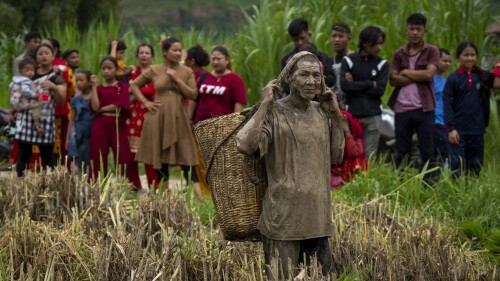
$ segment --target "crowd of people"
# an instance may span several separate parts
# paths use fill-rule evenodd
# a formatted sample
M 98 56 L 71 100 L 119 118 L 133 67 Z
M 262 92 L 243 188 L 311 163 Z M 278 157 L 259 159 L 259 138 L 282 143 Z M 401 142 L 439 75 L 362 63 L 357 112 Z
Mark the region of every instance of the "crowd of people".
M 407 44 L 396 50 L 390 62 L 378 55 L 387 36 L 379 27 L 369 26 L 359 31 L 358 51 L 348 50 L 352 32 L 348 24 L 339 21 L 331 27 L 331 42 L 335 53 L 332 59 L 313 45 L 307 21 L 298 17 L 289 24 L 288 31 L 295 48 L 281 59 L 283 80 L 269 82 L 262 92 L 263 100 L 256 112 L 237 135 L 237 148 L 242 153 L 266 160 L 268 186 L 258 227 L 262 234 L 266 264 L 281 256 L 283 273 L 287 277 L 294 269 L 288 268 L 287 257 L 295 268 L 305 255 L 316 254 L 325 274 L 332 270 L 332 259 L 327 237 L 332 234 L 330 190 L 350 180 L 356 172 L 368 169 L 368 159 L 376 155 L 380 134 L 382 96 L 388 83 L 395 88 L 387 104 L 395 111 L 396 163 L 400 168 L 408 162 L 413 135 L 418 137 L 420 157 L 420 171 L 440 165 L 448 165 L 457 177 L 464 172 L 478 176 L 483 164 L 485 131 L 488 125 L 490 89 L 500 87 L 500 61 L 489 71 L 477 67 L 478 49 L 473 42 L 465 41 L 457 46 L 455 54 L 459 67 L 445 78 L 452 59 L 449 51 L 424 42 L 427 18 L 419 13 L 413 13 L 406 20 Z M 181 42 L 173 36 L 162 41 L 163 64 L 153 65 L 154 48 L 146 43 L 136 48 L 137 65 L 127 65 L 123 60 L 127 47 L 121 39 L 109 42 L 108 55 L 101 60 L 99 69 L 104 82 L 98 86 L 96 74 L 79 69 L 79 50 L 67 50 L 62 53 L 60 43 L 52 38 L 43 40 L 38 32 L 29 32 L 25 37 L 25 52 L 14 60 L 11 88 L 11 103 L 16 125 L 16 148 L 12 154 L 18 176 L 23 177 L 33 158 L 33 152 L 38 153 L 46 167 L 55 168 L 58 159 L 70 158 L 74 164 L 70 166 L 82 174 L 88 174 L 91 181 L 107 171 L 108 152 L 111 147 L 116 164 L 137 190 L 141 189 L 138 164 L 144 163 L 149 185 L 155 187 L 169 180 L 169 166 L 180 166 L 195 184 L 195 194 L 201 198 L 202 166 L 192 125 L 217 116 L 242 111 L 247 103 L 245 85 L 240 76 L 233 71 L 229 52 L 224 46 L 216 46 L 209 54 L 199 44 L 185 51 Z M 424 179 L 430 185 L 436 174 L 427 172 Z M 205 69 L 210 63 L 212 71 Z
M 186 176 L 190 174 L 195 187 L 196 195 L 202 197 L 197 167 L 200 163 L 200 158 L 193 132 L 193 125 L 213 117 L 240 111 L 244 108 L 247 102 L 245 85 L 240 76 L 232 71 L 231 58 L 227 49 L 222 46 L 216 46 L 209 55 L 199 44 L 185 52 L 182 43 L 173 36 L 162 41 L 163 64 L 153 65 L 154 49 L 151 45 L 141 44 L 136 51 L 137 66 L 126 64 L 123 60 L 127 47 L 122 40 L 114 40 L 109 43 L 108 49 L 109 55 L 100 61 L 100 72 L 104 83 L 97 85 L 97 76 L 89 71 L 79 69 L 79 50 L 66 50 L 60 58 L 60 44 L 56 39 L 43 40 L 38 32 L 29 32 L 25 37 L 25 53 L 14 60 L 13 67 L 14 76 L 11 85 L 11 106 L 16 125 L 15 147 L 10 160 L 16 164 L 17 175 L 22 178 L 26 170 L 37 160 L 33 155 L 39 156 L 44 167 L 54 168 L 59 160 L 70 162 L 68 168 L 76 170 L 80 175 L 87 174 L 90 181 L 96 180 L 99 175 L 108 173 L 108 155 L 111 148 L 118 169 L 133 185 L 135 190 L 141 190 L 138 163 L 144 163 L 149 186 L 157 188 L 159 184 L 168 185 L 169 175 L 169 166 L 182 166 Z M 213 71 L 204 69 L 210 63 Z
M 104 80 L 103 85 L 96 85 L 95 74 L 79 69 L 79 51 L 74 49 L 61 52 L 59 41 L 53 38 L 42 39 L 38 32 L 29 32 L 25 37 L 25 52 L 14 60 L 11 88 L 11 104 L 16 120 L 16 146 L 11 157 L 20 178 L 33 160 L 33 151 L 41 157 L 44 166 L 54 167 L 59 159 L 71 159 L 77 172 L 88 174 L 90 179 L 95 179 L 101 170 L 106 171 L 109 147 L 113 150 L 117 162 L 137 190 L 141 188 L 137 163 L 144 163 L 148 184 L 156 186 L 169 178 L 168 165 L 180 165 L 195 184 L 197 196 L 201 194 L 198 186 L 200 158 L 192 132 L 192 125 L 213 117 L 241 111 L 247 103 L 244 81 L 233 71 L 228 50 L 222 46 L 216 46 L 209 55 L 199 44 L 184 52 L 181 41 L 171 37 L 162 42 L 163 64 L 153 65 L 154 48 L 146 43 L 138 46 L 136 52 L 137 65 L 127 65 L 123 60 L 127 47 L 122 40 L 112 40 L 108 47 L 109 56 L 101 61 L 100 70 Z M 458 46 L 455 54 L 460 66 L 447 80 L 444 76 L 451 64 L 450 51 L 423 42 L 426 31 L 426 17 L 416 12 L 408 18 L 406 29 L 409 41 L 395 52 L 390 63 L 379 55 L 386 36 L 379 27 L 369 26 L 360 31 L 357 51 L 350 50 L 351 30 L 348 24 L 341 22 L 335 23 L 331 30 L 331 41 L 335 54 L 331 58 L 313 45 L 307 21 L 298 17 L 289 24 L 288 31 L 295 48 L 283 57 L 281 64 L 283 69 L 290 57 L 301 51 L 309 51 L 318 57 L 326 86 L 335 93 L 344 116 L 345 150 L 344 162 L 331 168 L 331 185 L 334 189 L 350 179 L 355 172 L 368 169 L 368 158 L 376 154 L 380 135 L 382 97 L 388 81 L 395 89 L 387 104 L 395 111 L 395 129 L 398 167 L 408 162 L 414 132 L 418 137 L 420 157 L 420 170 L 446 164 L 457 176 L 464 170 L 478 175 L 482 165 L 484 150 L 484 136 L 489 114 L 489 89 L 498 86 L 498 66 L 490 73 L 475 66 L 479 53 L 474 43 L 465 41 Z M 275 100 L 289 95 L 289 84 L 283 80 L 280 92 L 275 95 Z M 211 72 L 203 68 L 211 64 Z
M 346 136 L 343 163 L 331 167 L 331 186 L 334 188 L 351 179 L 356 172 L 367 170 L 367 158 L 375 156 L 379 147 L 382 99 L 388 81 L 394 90 L 387 104 L 395 111 L 395 130 L 397 155 L 395 161 L 398 167 L 404 167 L 409 163 L 414 135 L 417 134 L 420 159 L 419 172 L 438 166 L 449 167 L 455 176 L 459 176 L 462 172 L 473 175 L 478 175 L 483 164 L 484 148 L 484 135 L 488 124 L 489 112 L 490 88 L 500 88 L 499 63 L 490 71 L 480 69 L 476 64 L 479 57 L 478 49 L 473 42 L 465 41 L 459 44 L 455 53 L 459 66 L 447 79 L 443 76 L 451 66 L 451 56 L 449 50 L 431 45 L 424 41 L 427 21 L 426 17 L 418 12 L 407 17 L 406 33 L 409 41 L 394 53 L 390 63 L 378 55 L 387 35 L 377 26 L 368 26 L 359 32 L 358 51 L 348 49 L 351 38 L 351 31 L 349 25 L 343 22 L 334 23 L 331 30 L 331 42 L 335 53 L 333 57 L 329 58 L 312 44 L 307 21 L 301 18 L 292 20 L 287 31 L 296 47 L 281 60 L 282 66 L 286 64 L 287 59 L 297 52 L 306 50 L 315 54 L 320 62 L 326 85 L 332 89 L 336 95 L 346 124 L 344 132 Z M 424 174 L 424 181 L 429 184 L 437 178 L 439 171 Z M 287 92 L 287 86 L 284 81 L 283 87 Z

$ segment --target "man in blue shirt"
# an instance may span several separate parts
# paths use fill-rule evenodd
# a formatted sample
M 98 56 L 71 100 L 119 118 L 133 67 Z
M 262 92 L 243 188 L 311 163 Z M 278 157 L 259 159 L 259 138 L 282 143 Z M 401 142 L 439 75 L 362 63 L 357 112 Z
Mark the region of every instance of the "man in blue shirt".
M 434 156 L 436 161 L 442 165 L 444 165 L 448 156 L 448 135 L 444 125 L 443 98 L 443 92 L 446 82 L 446 78 L 442 75 L 449 70 L 451 63 L 451 56 L 449 51 L 443 48 L 439 48 L 440 55 L 440 59 L 437 65 L 437 70 L 434 76 L 434 89 L 436 100 L 435 117 L 435 121 Z

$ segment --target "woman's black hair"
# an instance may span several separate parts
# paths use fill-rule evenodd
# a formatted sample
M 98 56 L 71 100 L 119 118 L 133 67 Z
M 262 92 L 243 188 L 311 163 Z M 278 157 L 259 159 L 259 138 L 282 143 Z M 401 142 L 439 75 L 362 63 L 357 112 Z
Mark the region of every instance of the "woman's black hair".
M 182 42 L 178 39 L 174 37 L 169 37 L 169 38 L 162 40 L 162 50 L 164 51 L 168 51 L 174 43 L 180 43 Z
M 210 59 L 208 54 L 203 48 L 201 45 L 198 44 L 188 50 L 187 55 L 187 60 L 188 60 L 194 59 L 195 64 L 199 67 L 203 67 L 208 65 L 210 63 Z
M 473 42 L 469 41 L 463 41 L 457 46 L 456 53 L 456 58 L 458 59 L 461 54 L 466 48 L 470 47 L 474 49 L 476 53 L 477 56 L 479 54 L 478 49 L 476 45 Z
M 148 47 L 150 49 L 152 57 L 154 57 L 154 51 L 153 47 L 149 44 L 144 43 L 144 44 L 139 45 L 136 50 L 136 57 L 139 55 L 139 51 L 141 47 Z
M 373 26 L 368 26 L 361 31 L 359 35 L 359 40 L 358 47 L 360 51 L 363 49 L 363 45 L 366 44 L 372 46 L 376 45 L 379 38 L 382 37 L 382 44 L 385 40 L 385 34 L 379 27 Z
M 107 56 L 103 58 L 100 62 L 100 68 L 104 62 L 107 61 L 111 61 L 114 65 L 117 70 L 118 68 L 118 63 L 116 59 L 112 56 Z
M 56 57 L 60 57 L 61 55 L 61 48 L 60 44 L 58 40 L 54 38 L 49 38 L 46 40 L 49 40 L 51 42 L 54 52 L 56 52 L 54 55 Z M 57 52 L 56 51 L 57 48 Z
M 217 51 L 224 55 L 224 56 L 229 63 L 228 62 L 227 69 L 228 69 L 232 71 L 232 64 L 230 56 L 228 51 L 227 48 L 224 47 L 220 45 L 218 45 L 212 49 L 211 53 L 215 53 L 213 52 Z
M 53 54 L 54 54 L 54 50 L 53 47 L 47 44 L 40 44 L 40 45 L 36 47 L 35 51 L 35 55 L 36 55 L 41 47 L 46 47 L 50 49 L 52 53 Z

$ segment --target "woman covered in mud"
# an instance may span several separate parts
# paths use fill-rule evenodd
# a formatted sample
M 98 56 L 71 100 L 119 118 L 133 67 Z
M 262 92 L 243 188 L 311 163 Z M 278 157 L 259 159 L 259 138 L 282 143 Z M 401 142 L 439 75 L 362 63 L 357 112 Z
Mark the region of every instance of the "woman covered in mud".
M 299 263 L 309 264 L 312 256 L 316 255 L 325 276 L 333 272 L 333 256 L 328 244 L 328 237 L 333 234 L 332 214 L 330 192 L 330 165 L 342 162 L 344 139 L 340 110 L 331 90 L 325 86 L 319 62 L 316 56 L 308 52 L 299 52 L 290 59 L 280 75 L 290 85 L 291 95 L 274 102 L 274 93 L 279 91 L 280 79 L 270 81 L 262 91 L 262 102 L 255 114 L 237 135 L 237 149 L 244 154 L 258 158 L 264 157 L 267 171 L 268 187 L 263 202 L 263 208 L 258 225 L 262 238 L 266 265 L 272 265 L 271 261 L 277 259 L 279 269 L 266 271 L 269 279 L 287 279 L 295 274 Z M 275 276 L 272 272 L 282 272 L 285 276 Z M 311 101 L 317 94 L 319 102 Z M 287 265 L 290 258 L 292 269 Z

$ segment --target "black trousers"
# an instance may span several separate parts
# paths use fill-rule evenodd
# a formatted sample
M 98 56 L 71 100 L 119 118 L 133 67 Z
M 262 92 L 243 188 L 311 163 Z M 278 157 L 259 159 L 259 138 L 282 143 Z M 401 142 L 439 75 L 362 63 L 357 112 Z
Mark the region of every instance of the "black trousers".
M 187 184 L 188 182 L 189 184 L 189 175 L 191 172 L 191 182 L 193 183 L 197 183 L 198 181 L 198 177 L 196 172 L 196 168 L 195 166 L 191 166 L 183 165 L 182 168 L 183 172 L 183 176 Z
M 448 157 L 448 148 L 449 144 L 448 137 L 448 133 L 444 127 L 444 126 L 440 125 L 436 125 L 435 127 L 434 144 L 434 159 L 439 165 L 443 166 L 445 162 Z
M 156 172 L 159 183 L 160 182 L 163 180 L 164 183 L 168 181 L 169 179 L 169 165 L 167 164 L 162 164 L 162 165 L 161 169 L 156 169 Z
M 29 164 L 30 159 L 32 154 L 32 144 L 18 142 L 18 156 L 16 166 L 17 177 L 22 177 Z M 45 167 L 54 168 L 56 165 L 56 160 L 53 151 L 54 144 L 48 144 L 46 145 L 38 145 L 40 152 L 40 156 L 42 160 Z
M 420 164 L 419 171 L 421 173 L 425 165 L 428 165 L 428 169 L 434 167 L 434 143 L 435 121 L 434 111 L 425 112 L 421 109 L 418 109 L 410 111 L 395 114 L 395 123 L 396 147 L 398 152 L 398 156 L 396 159 L 396 163 L 399 167 L 405 162 L 410 160 L 410 156 L 412 140 L 412 137 L 415 131 L 418 137 L 418 144 L 421 162 Z M 424 178 L 424 180 L 428 179 L 431 175 L 427 174 Z
M 463 171 L 464 173 L 474 176 L 479 176 L 483 164 L 484 154 L 484 134 L 477 134 L 475 135 L 460 135 L 460 139 L 458 144 L 449 144 L 450 167 L 455 177 L 460 177 Z
M 287 280 L 297 274 L 298 265 L 302 263 L 308 267 L 311 263 L 311 258 L 316 256 L 318 262 L 322 267 L 322 272 L 324 276 L 332 273 L 334 269 L 333 255 L 328 243 L 328 237 L 324 237 L 302 240 L 274 240 L 262 235 L 263 247 L 266 265 L 269 266 L 266 270 L 268 280 Z M 273 260 L 277 262 L 278 277 L 273 274 Z M 289 259 L 291 264 L 291 269 L 289 266 Z

